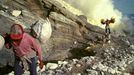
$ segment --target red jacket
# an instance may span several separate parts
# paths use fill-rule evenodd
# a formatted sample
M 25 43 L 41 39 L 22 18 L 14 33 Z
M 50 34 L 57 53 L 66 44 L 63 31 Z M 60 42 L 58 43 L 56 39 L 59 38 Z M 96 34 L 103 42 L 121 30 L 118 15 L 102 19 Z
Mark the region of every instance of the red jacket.
M 22 40 L 20 42 L 18 46 L 15 42 L 12 41 L 11 44 L 16 55 L 16 56 L 21 57 L 25 55 L 26 55 L 30 54 L 33 50 L 36 51 L 36 52 L 38 56 L 39 60 L 43 60 L 41 48 L 40 44 L 36 42 L 35 38 L 34 38 L 28 34 L 26 33 L 24 33 L 23 36 Z

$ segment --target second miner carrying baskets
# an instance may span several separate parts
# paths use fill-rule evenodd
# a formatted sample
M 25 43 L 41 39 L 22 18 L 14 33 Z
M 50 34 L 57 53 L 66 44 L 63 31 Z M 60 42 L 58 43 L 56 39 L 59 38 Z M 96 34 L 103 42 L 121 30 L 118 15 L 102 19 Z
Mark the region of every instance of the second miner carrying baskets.
M 106 41 L 110 42 L 110 33 L 111 35 L 110 25 L 109 27 L 110 23 L 114 23 L 115 22 L 115 18 L 111 18 L 110 20 L 106 19 L 107 20 L 101 19 L 101 24 L 105 24 L 105 35 Z

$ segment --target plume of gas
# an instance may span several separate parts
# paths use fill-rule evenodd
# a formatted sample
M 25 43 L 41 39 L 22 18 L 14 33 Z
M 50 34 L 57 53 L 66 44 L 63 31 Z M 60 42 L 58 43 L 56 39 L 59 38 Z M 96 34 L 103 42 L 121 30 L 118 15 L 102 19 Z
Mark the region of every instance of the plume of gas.
M 122 26 L 125 26 L 121 28 L 123 29 L 122 30 L 127 34 L 134 36 L 134 24 L 133 19 L 129 18 L 131 17 L 125 16 L 122 18 L 122 24 L 121 22 Z
M 96 25 L 102 28 L 106 27 L 100 23 L 100 20 L 103 19 L 111 19 L 109 18 L 114 17 L 116 21 L 115 22 L 115 23 L 110 25 L 112 29 L 113 27 L 113 29 L 122 28 L 118 26 L 121 25 L 122 14 L 119 10 L 115 9 L 114 5 L 112 0 L 64 0 L 73 6 L 74 7 L 78 9 L 83 12 L 86 17 L 88 18 L 88 22 L 89 22 L 94 25 Z

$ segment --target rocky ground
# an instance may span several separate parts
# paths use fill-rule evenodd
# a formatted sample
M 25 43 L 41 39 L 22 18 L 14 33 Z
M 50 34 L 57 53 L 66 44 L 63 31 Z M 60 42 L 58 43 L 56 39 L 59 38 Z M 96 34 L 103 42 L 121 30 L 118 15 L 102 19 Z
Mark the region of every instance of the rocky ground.
M 104 35 L 104 30 L 96 26 L 94 26 L 87 22 L 87 18 L 83 15 L 79 15 L 79 16 L 72 13 L 65 7 L 55 0 L 41 0 L 43 1 L 37 0 L 26 0 L 22 1 L 18 0 L 2 0 L 4 1 L 0 1 L 0 32 L 1 36 L 4 33 L 9 32 L 10 26 L 14 23 L 18 23 L 22 24 L 25 28 L 29 28 L 40 16 L 40 18 L 49 17 L 50 20 L 52 25 L 52 35 L 50 39 L 44 44 L 42 44 L 44 59 L 45 66 L 46 66 L 44 71 L 38 72 L 44 75 L 134 75 L 134 41 L 133 37 L 127 36 L 124 34 L 120 35 L 120 34 L 116 32 L 111 34 L 111 43 L 107 43 L 103 40 L 105 40 Z M 0 52 L 0 75 L 13 75 L 13 68 L 14 58 L 12 50 L 8 50 L 4 47 Z M 28 71 L 23 75 L 29 75 Z M 13 12 L 14 10 L 16 13 L 15 15 Z

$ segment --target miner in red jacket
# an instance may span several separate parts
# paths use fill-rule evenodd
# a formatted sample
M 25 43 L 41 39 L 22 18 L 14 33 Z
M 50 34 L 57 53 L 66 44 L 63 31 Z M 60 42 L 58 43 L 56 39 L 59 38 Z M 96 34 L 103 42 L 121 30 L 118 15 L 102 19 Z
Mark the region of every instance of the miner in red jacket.
M 40 62 L 39 65 L 42 70 L 43 66 L 43 58 L 40 44 L 36 42 L 36 41 L 33 37 L 28 34 L 24 32 L 24 30 L 22 26 L 18 24 L 15 24 L 11 26 L 10 34 L 6 35 L 5 38 L 6 43 L 5 44 L 6 48 L 11 48 L 12 46 L 13 50 L 13 51 L 15 55 L 15 62 L 14 67 L 15 67 L 14 71 L 15 75 L 21 75 L 23 74 L 25 70 L 29 70 L 30 71 L 30 75 L 37 75 L 36 68 L 37 64 L 36 66 L 36 57 L 37 55 Z

